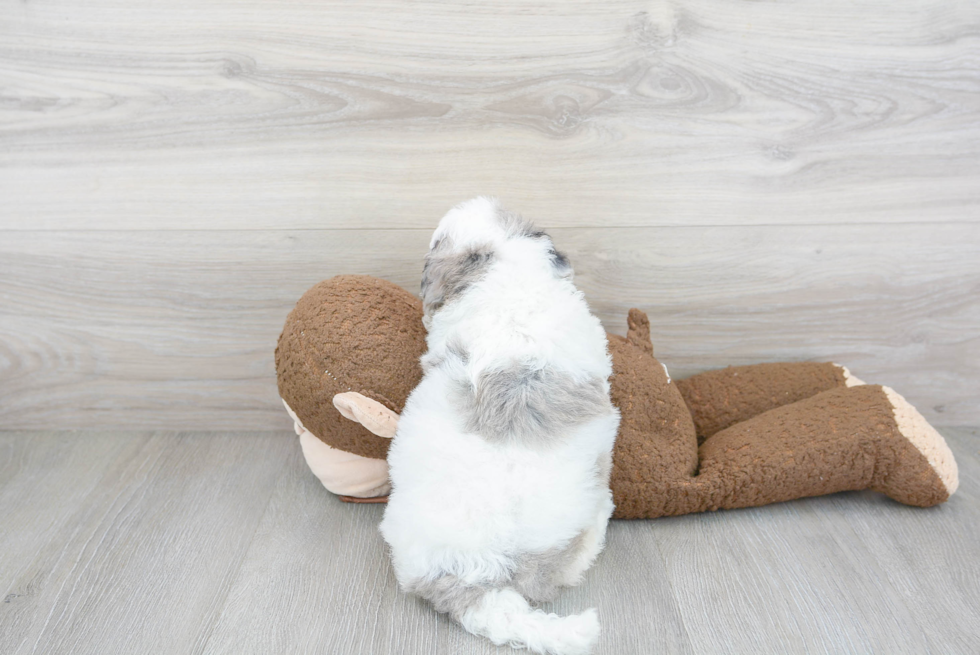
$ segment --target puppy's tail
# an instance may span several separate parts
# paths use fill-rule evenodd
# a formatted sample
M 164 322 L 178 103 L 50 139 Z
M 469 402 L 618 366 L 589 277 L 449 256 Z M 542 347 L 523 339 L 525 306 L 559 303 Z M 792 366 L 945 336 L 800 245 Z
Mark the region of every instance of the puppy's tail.
M 531 608 L 527 601 L 512 587 L 488 590 L 480 600 L 465 611 L 459 619 L 463 627 L 472 633 L 485 636 L 498 645 L 508 644 L 516 648 L 526 648 L 534 652 L 551 655 L 589 655 L 599 635 L 600 627 L 596 610 L 590 609 L 576 615 L 561 617 Z

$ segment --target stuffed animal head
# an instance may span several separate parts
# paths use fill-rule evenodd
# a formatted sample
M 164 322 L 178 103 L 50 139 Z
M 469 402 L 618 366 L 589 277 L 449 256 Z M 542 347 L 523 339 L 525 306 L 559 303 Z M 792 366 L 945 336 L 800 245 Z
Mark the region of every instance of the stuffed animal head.
M 286 320 L 275 354 L 279 393 L 295 423 L 309 461 L 321 461 L 332 470 L 315 471 L 330 491 L 343 495 L 384 495 L 387 473 L 385 460 L 394 428 L 392 417 L 401 412 L 408 396 L 422 376 L 419 360 L 425 349 L 425 332 L 422 322 L 422 304 L 418 298 L 393 283 L 368 276 L 341 275 L 319 283 L 304 294 Z

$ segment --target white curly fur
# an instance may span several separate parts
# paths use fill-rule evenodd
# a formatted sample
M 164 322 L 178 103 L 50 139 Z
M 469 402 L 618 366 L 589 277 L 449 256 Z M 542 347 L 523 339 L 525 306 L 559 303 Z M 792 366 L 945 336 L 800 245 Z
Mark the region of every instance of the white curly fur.
M 608 483 L 608 464 L 620 416 L 608 400 L 611 361 L 603 328 L 573 284 L 566 260 L 554 251 L 550 238 L 502 210 L 493 199 L 479 198 L 455 207 L 441 221 L 430 245 L 440 244 L 444 257 L 460 257 L 478 248 L 479 271 L 468 270 L 466 287 L 426 315 L 428 352 L 423 358 L 424 378 L 408 399 L 388 456 L 392 490 L 381 527 L 400 585 L 432 600 L 437 608 L 454 616 L 468 631 L 488 637 L 494 642 L 556 655 L 589 653 L 599 634 L 599 622 L 594 608 L 574 616 L 560 617 L 533 609 L 524 596 L 578 582 L 601 550 L 613 505 Z M 565 407 L 542 424 L 564 426 L 551 439 L 488 439 L 477 431 L 460 394 L 479 394 L 485 376 L 505 370 L 548 371 L 548 375 L 524 376 L 524 384 L 566 384 L 565 399 L 576 384 L 600 385 L 606 397 L 599 409 L 575 413 Z M 528 405 L 528 412 L 550 411 L 547 407 Z

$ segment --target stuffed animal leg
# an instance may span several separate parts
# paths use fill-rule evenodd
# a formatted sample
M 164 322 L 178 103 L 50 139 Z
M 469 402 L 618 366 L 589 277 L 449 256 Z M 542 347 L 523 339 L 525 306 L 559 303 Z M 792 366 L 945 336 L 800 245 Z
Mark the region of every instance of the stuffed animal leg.
M 771 503 L 850 490 L 874 489 L 904 504 L 926 507 L 946 501 L 958 486 L 957 466 L 944 440 L 906 400 L 889 388 L 876 385 L 835 388 L 761 414 L 712 435 L 699 449 L 700 468 L 696 475 L 684 475 L 651 483 L 656 493 L 650 494 L 650 483 L 613 483 L 617 504 L 616 515 L 621 518 L 643 518 L 763 505 Z M 335 404 L 343 402 L 349 408 L 344 415 L 365 425 L 373 425 L 373 411 L 380 411 L 391 429 L 397 425 L 397 416 L 357 393 L 336 396 Z M 647 498 L 647 502 L 637 507 L 636 498 Z
M 957 466 L 944 440 L 911 405 L 890 388 L 864 384 L 834 364 L 785 364 L 732 368 L 696 376 L 687 383 L 672 383 L 661 365 L 652 357 L 652 347 L 643 347 L 645 316 L 631 309 L 628 338 L 609 339 L 614 361 L 613 394 L 622 414 L 611 482 L 618 518 L 650 518 L 726 508 L 746 507 L 847 490 L 874 489 L 908 505 L 929 506 L 945 501 L 957 488 Z M 708 436 L 698 448 L 693 412 L 687 414 L 685 398 L 701 413 L 701 433 Z M 773 379 L 766 377 L 772 370 L 781 373 Z
M 688 378 L 674 381 L 692 417 L 699 442 L 721 430 L 774 408 L 795 402 L 834 388 L 864 384 L 845 367 L 833 363 L 786 362 L 736 366 L 701 373 Z M 628 316 L 628 342 L 652 356 L 653 351 L 648 317 L 639 309 L 630 309 Z
M 745 507 L 848 490 L 874 489 L 904 504 L 926 507 L 946 501 L 959 485 L 956 463 L 945 441 L 905 399 L 887 386 L 865 385 L 837 388 L 764 413 L 714 434 L 700 447 L 699 500 L 708 509 Z
M 724 429 L 772 409 L 806 399 L 824 391 L 842 387 L 856 386 L 864 383 L 852 375 L 846 367 L 831 363 L 796 362 L 792 363 L 772 363 L 733 367 L 705 372 L 675 382 L 693 418 L 699 442 Z

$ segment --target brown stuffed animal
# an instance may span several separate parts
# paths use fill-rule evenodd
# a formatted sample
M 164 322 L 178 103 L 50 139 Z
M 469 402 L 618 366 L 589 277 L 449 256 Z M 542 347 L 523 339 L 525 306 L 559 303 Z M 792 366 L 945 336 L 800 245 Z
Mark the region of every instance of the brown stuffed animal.
M 306 292 L 289 315 L 276 349 L 276 365 L 280 396 L 294 422 L 308 464 L 327 489 L 342 496 L 383 502 L 389 490 L 386 457 L 390 438 L 394 436 L 398 416 L 408 396 L 421 379 L 419 359 L 426 349 L 421 301 L 397 285 L 369 276 L 338 276 L 318 284 Z
M 944 440 L 908 402 L 890 388 L 862 383 L 836 364 L 788 363 L 732 367 L 672 382 L 666 368 L 654 358 L 647 316 L 634 308 L 629 312 L 627 337 L 608 335 L 613 362 L 611 397 L 623 416 L 614 451 L 611 483 L 616 509 L 613 518 L 649 518 L 728 508 L 747 507 L 847 490 L 874 489 L 902 503 L 926 507 L 943 502 L 957 489 L 957 466 Z M 421 378 L 419 359 L 425 350 L 421 301 L 394 284 L 366 276 L 340 276 L 313 286 L 290 313 L 275 353 L 280 394 L 293 420 L 309 465 L 327 489 L 356 502 L 383 502 L 388 491 L 386 453 L 408 394 Z

